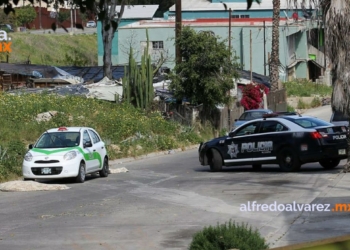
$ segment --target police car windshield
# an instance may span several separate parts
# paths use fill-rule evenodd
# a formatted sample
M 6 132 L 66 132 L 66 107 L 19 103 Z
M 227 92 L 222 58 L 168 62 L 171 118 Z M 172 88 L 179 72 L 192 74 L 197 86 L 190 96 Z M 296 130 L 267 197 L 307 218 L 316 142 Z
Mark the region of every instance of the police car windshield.
M 304 128 L 311 128 L 323 126 L 333 126 L 332 124 L 316 118 L 307 117 L 301 118 L 296 118 L 284 117 L 284 119 L 286 119 Z
M 39 139 L 35 146 L 35 148 L 61 148 L 74 147 L 79 145 L 80 143 L 80 132 L 50 132 L 52 133 L 45 132 Z

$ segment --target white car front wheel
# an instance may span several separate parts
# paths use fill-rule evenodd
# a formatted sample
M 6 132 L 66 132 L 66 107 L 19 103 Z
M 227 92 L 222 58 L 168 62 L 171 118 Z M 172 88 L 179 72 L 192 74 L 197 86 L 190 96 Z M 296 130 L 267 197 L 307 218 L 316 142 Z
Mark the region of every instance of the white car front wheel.
M 86 175 L 85 168 L 85 164 L 82 162 L 81 162 L 79 167 L 78 174 L 76 178 L 76 182 L 79 183 L 84 183 Z

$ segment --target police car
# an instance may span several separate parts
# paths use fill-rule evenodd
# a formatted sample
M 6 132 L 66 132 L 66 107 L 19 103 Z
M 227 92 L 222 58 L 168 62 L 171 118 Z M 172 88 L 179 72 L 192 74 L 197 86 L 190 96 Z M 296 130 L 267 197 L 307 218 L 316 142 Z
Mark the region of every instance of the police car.
M 267 114 L 264 118 L 256 119 L 245 124 L 235 129 L 227 136 L 216 138 L 207 142 L 200 144 L 199 151 L 199 160 L 202 165 L 209 165 L 212 171 L 221 171 L 223 166 L 234 166 L 251 165 L 255 169 L 260 169 L 263 164 L 278 164 L 281 170 L 286 172 L 299 170 L 302 164 L 314 162 L 319 162 L 321 166 L 327 169 L 331 169 L 337 167 L 341 160 L 347 158 L 347 128 L 344 126 L 337 126 L 319 119 L 310 116 L 292 115 L 288 116 L 275 114 Z
M 102 177 L 107 177 L 109 173 L 107 150 L 105 144 L 97 132 L 93 128 L 85 127 L 60 127 L 48 130 L 43 133 L 34 145 L 29 145 L 29 150 L 24 157 L 22 169 L 24 180 L 46 179 L 69 178 L 74 177 L 77 183 L 84 183 L 86 174 L 97 173 Z

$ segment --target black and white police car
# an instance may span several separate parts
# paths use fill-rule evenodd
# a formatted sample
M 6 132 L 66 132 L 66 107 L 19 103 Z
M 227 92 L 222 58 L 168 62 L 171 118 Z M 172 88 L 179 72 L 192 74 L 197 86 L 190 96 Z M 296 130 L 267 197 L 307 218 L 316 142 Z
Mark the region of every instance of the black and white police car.
M 310 116 L 292 115 L 280 115 L 275 113 L 266 115 L 262 118 L 253 120 L 235 129 L 227 136 L 216 138 L 204 143 L 201 143 L 199 147 L 199 160 L 202 165 L 209 165 L 212 171 L 221 171 L 223 166 L 233 166 L 252 165 L 253 169 L 260 169 L 263 164 L 278 164 L 281 170 L 286 172 L 299 170 L 302 164 L 314 162 L 319 162 L 321 166 L 328 170 L 337 167 L 342 159 L 346 159 L 348 150 L 347 143 L 348 132 L 346 126 L 337 126 L 319 119 Z

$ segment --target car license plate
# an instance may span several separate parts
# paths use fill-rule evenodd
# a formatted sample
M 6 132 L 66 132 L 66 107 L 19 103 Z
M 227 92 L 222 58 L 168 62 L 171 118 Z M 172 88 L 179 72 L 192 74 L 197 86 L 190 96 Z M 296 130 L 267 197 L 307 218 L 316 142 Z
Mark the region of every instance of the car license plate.
M 346 150 L 344 149 L 339 149 L 338 152 L 339 155 L 345 155 L 346 154 Z
M 51 174 L 51 168 L 42 168 L 41 170 L 41 174 Z

